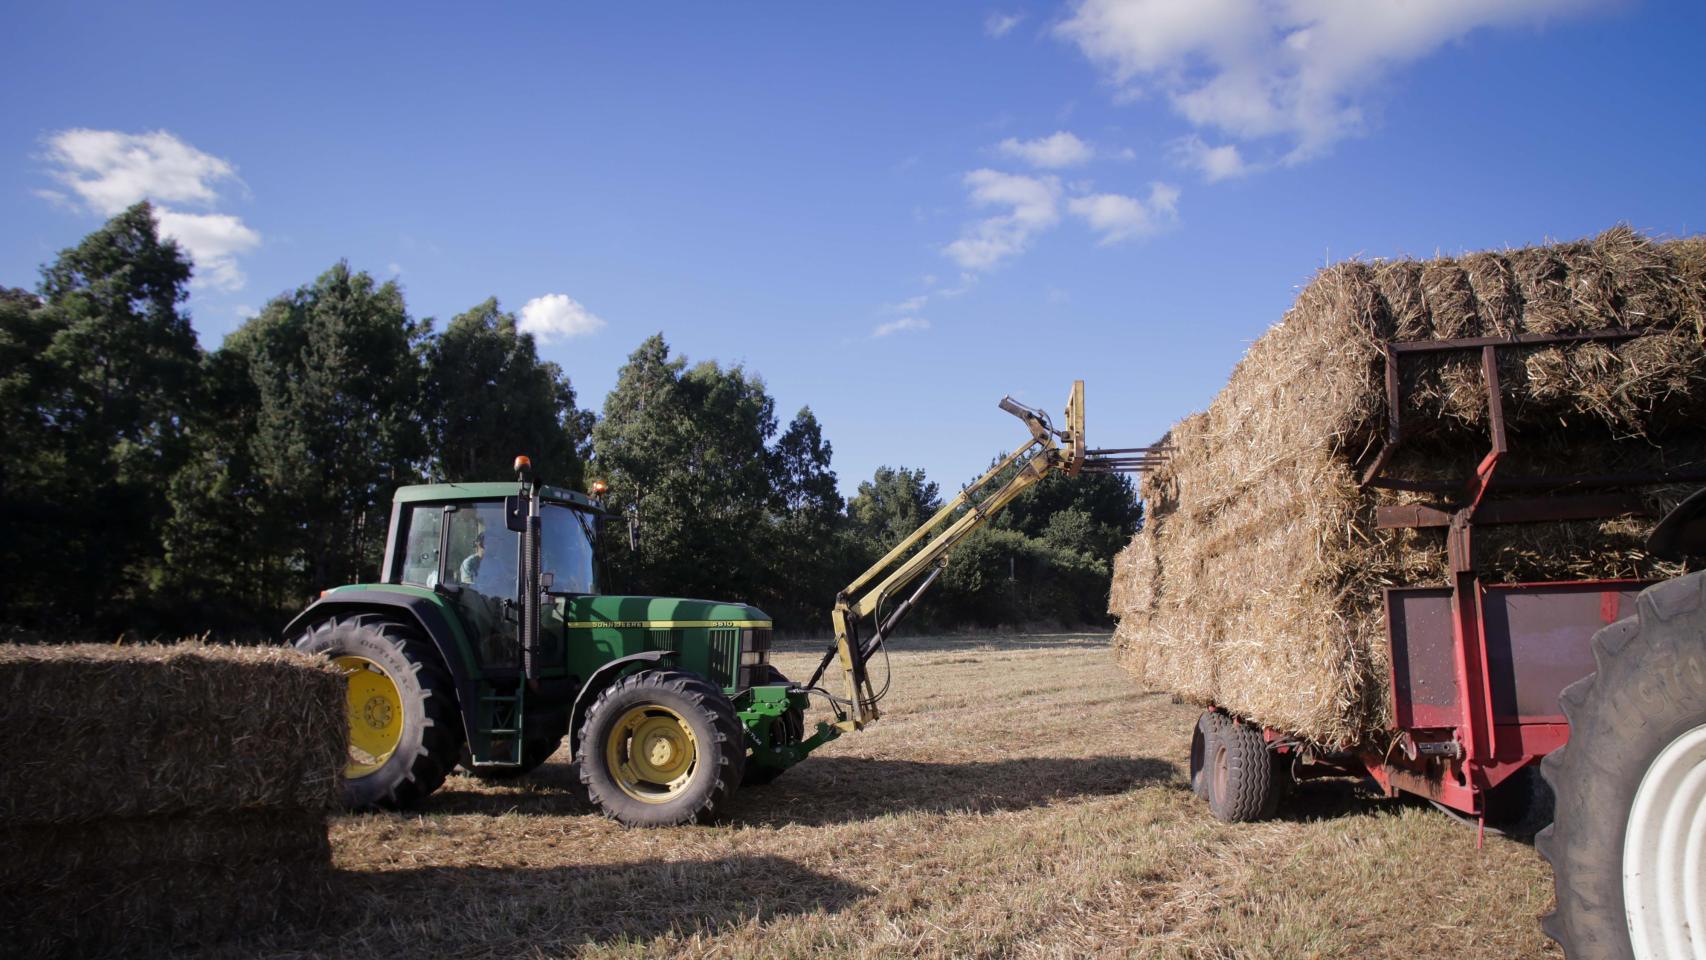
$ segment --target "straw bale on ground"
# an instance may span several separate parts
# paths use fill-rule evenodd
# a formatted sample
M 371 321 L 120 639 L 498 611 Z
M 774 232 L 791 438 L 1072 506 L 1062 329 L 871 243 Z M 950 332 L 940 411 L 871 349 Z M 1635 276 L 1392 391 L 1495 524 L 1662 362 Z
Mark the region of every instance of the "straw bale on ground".
M 182 947 L 285 916 L 315 917 L 325 905 L 331 866 L 326 820 L 338 801 L 337 782 L 345 762 L 346 686 L 341 673 L 324 661 L 281 648 L 231 648 L 190 643 L 170 646 L 0 646 L 0 851 L 0 939 L 24 956 L 126 954 L 148 947 Z
M 225 812 L 261 808 L 334 809 L 338 802 L 338 777 L 345 758 L 345 684 L 333 667 L 284 648 L 184 644 L 165 646 L 48 645 L 0 646 L 0 765 L 0 823 L 60 823 L 94 818 Z
M 1500 470 L 1509 474 L 1602 473 L 1706 464 L 1706 238 L 1658 243 L 1619 227 L 1589 241 L 1421 262 L 1343 263 L 1321 271 L 1278 325 L 1254 343 L 1207 411 L 1184 419 L 1171 432 L 1172 460 L 1142 478 L 1148 525 L 1118 557 L 1110 610 L 1121 619 L 1115 643 L 1127 667 L 1148 684 L 1331 745 L 1355 742 L 1387 723 L 1387 660 L 1380 588 L 1443 583 L 1446 573 L 1443 530 L 1375 531 L 1374 507 L 1424 498 L 1360 488 L 1357 480 L 1386 435 L 1385 342 L 1639 327 L 1657 332 L 1636 340 L 1516 349 L 1501 358 L 1500 379 L 1513 450 Z M 1403 446 L 1388 473 L 1422 479 L 1461 478 L 1488 448 L 1485 387 L 1478 353 L 1429 354 L 1406 366 L 1402 384 Z M 1651 518 L 1485 528 L 1478 538 L 1480 569 L 1493 582 L 1600 576 L 1661 576 L 1676 572 L 1641 550 Z M 1656 516 L 1690 490 L 1673 485 L 1642 490 Z

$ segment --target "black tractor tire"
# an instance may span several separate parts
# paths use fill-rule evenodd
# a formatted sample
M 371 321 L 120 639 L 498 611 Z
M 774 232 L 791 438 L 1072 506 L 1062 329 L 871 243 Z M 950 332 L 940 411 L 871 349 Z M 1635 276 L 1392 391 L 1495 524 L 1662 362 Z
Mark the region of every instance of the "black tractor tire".
M 805 739 L 805 720 L 804 711 L 796 707 L 791 707 L 772 722 L 771 736 L 788 745 L 796 745 Z M 742 785 L 766 785 L 773 782 L 790 768 L 783 767 L 768 767 L 749 761 L 744 771 Z M 765 664 L 755 670 L 754 685 L 769 685 L 789 682 L 785 676 L 773 666 Z
M 1254 822 L 1271 817 L 1276 809 L 1280 793 L 1273 761 L 1260 729 L 1229 718 L 1215 737 L 1209 756 L 1210 810 L 1215 817 L 1224 822 Z
M 1189 768 L 1190 781 L 1193 793 L 1201 800 L 1211 801 L 1212 779 L 1209 775 L 1209 763 L 1214 754 L 1214 742 L 1227 721 L 1225 716 L 1215 711 L 1205 711 L 1199 717 L 1193 730 L 1190 749 Z
M 355 614 L 330 617 L 312 624 L 293 641 L 296 650 L 333 657 L 360 656 L 378 667 L 395 686 L 400 702 L 402 722 L 398 743 L 380 768 L 365 774 L 340 780 L 343 803 L 351 810 L 404 809 L 414 806 L 439 787 L 455 763 L 464 741 L 463 725 L 457 708 L 453 683 L 434 645 L 412 624 L 380 614 Z M 355 704 L 350 705 L 350 724 L 365 721 Z
M 1544 931 L 1561 945 L 1570 960 L 1629 960 L 1636 955 L 1630 925 L 1651 929 L 1641 911 L 1631 917 L 1624 880 L 1624 848 L 1642 783 L 1666 750 L 1687 735 L 1698 738 L 1706 724 L 1706 571 L 1651 586 L 1638 595 L 1637 615 L 1602 628 L 1591 640 L 1598 672 L 1565 688 L 1559 699 L 1571 729 L 1568 744 L 1542 761 L 1542 772 L 1555 793 L 1554 822 L 1536 837 L 1536 848 L 1555 870 L 1556 910 L 1541 919 Z M 1650 956 L 1666 955 L 1662 946 L 1654 944 Z M 1663 879 L 1665 871 L 1655 863 L 1653 873 Z
M 623 677 L 602 691 L 588 712 L 579 740 L 578 766 L 590 802 L 607 816 L 628 826 L 658 827 L 710 821 L 720 813 L 742 781 L 746 749 L 739 719 L 724 692 L 697 675 L 680 670 L 648 670 Z M 632 710 L 659 707 L 685 722 L 695 750 L 687 779 L 676 791 L 645 800 L 623 787 L 624 777 L 610 765 L 607 748 L 621 736 L 618 725 Z M 618 753 L 632 743 L 615 745 Z

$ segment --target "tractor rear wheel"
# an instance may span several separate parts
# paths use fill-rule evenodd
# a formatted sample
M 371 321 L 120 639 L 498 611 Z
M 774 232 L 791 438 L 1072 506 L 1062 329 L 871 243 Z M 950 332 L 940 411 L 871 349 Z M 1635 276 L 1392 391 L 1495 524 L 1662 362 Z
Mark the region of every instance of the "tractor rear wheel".
M 590 709 L 579 739 L 580 776 L 591 802 L 607 816 L 632 826 L 667 826 L 710 820 L 721 810 L 741 782 L 746 750 L 735 709 L 721 690 L 696 675 L 678 670 L 651 670 L 625 676 L 604 690 Z
M 1638 598 L 1637 615 L 1602 628 L 1592 640 L 1597 672 L 1565 689 L 1559 699 L 1570 726 L 1569 744 L 1543 760 L 1541 770 L 1556 794 L 1554 823 L 1537 836 L 1536 847 L 1554 869 L 1557 907 L 1541 924 L 1571 960 L 1678 958 L 1706 958 L 1706 750 L 1706 571 L 1650 586 Z
M 788 745 L 796 745 L 803 741 L 805 736 L 805 719 L 803 710 L 790 706 L 783 715 L 772 721 L 770 734 L 772 741 Z M 789 768 L 768 766 L 749 762 L 745 768 L 742 786 L 770 784 Z M 754 685 L 787 684 L 789 680 L 775 667 L 765 664 L 755 670 Z
M 1189 771 L 1192 790 L 1198 798 L 1207 801 L 1211 799 L 1211 781 L 1209 764 L 1214 754 L 1216 739 L 1227 721 L 1225 716 L 1215 711 L 1205 711 L 1198 719 L 1193 731 L 1190 750 Z
M 1209 756 L 1210 810 L 1215 817 L 1224 822 L 1253 822 L 1271 817 L 1276 809 L 1280 793 L 1274 764 L 1261 730 L 1243 722 L 1227 719 L 1214 737 Z
M 344 804 L 353 810 L 411 807 L 438 788 L 455 762 L 463 742 L 462 723 L 456 707 L 454 687 L 433 645 L 410 624 L 378 614 L 354 614 L 317 621 L 296 639 L 293 645 L 302 652 L 324 654 L 346 673 L 350 750 L 341 785 Z

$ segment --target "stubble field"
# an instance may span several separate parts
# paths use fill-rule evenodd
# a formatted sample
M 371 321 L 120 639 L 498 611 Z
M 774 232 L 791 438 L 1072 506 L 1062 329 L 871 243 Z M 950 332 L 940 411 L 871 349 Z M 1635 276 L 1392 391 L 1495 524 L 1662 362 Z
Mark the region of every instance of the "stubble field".
M 522 784 L 500 786 L 455 776 L 415 814 L 342 816 L 332 826 L 337 907 L 317 927 L 258 932 L 218 950 L 227 955 L 704 957 L 797 956 L 888 957 L 1429 958 L 1561 956 L 1536 925 L 1552 896 L 1549 870 L 1527 843 L 1490 836 L 1477 852 L 1473 832 L 1426 806 L 1376 799 L 1349 781 L 1307 786 L 1277 821 L 1256 825 L 1220 825 L 1190 793 L 1184 767 L 1194 709 L 1138 688 L 1112 661 L 1106 635 L 918 638 L 898 642 L 893 652 L 894 686 L 880 723 L 838 740 L 769 786 L 744 789 L 720 826 L 631 831 L 590 812 L 577 797 L 565 751 Z M 791 677 L 808 676 L 817 651 L 801 646 L 778 652 L 775 663 Z

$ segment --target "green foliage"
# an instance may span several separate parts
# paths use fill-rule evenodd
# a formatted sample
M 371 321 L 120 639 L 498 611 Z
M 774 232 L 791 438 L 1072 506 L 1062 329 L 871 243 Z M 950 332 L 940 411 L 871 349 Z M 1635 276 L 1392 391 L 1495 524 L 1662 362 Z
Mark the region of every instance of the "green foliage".
M 642 549 L 633 553 L 614 537 L 611 564 L 619 580 L 632 590 L 710 598 L 749 598 L 761 593 L 766 569 L 755 560 L 753 534 L 764 529 L 777 498 L 771 486 L 773 458 L 765 445 L 776 429 L 774 406 L 760 378 L 739 367 L 724 369 L 710 361 L 688 368 L 685 358 L 672 356 L 661 334 L 646 339 L 623 366 L 594 432 L 595 470 L 609 485 L 608 505 L 620 515 L 632 508 L 640 518 Z
M 182 308 L 192 265 L 174 243 L 160 238 L 151 208 L 144 203 L 120 214 L 44 268 L 37 293 L 0 287 L 0 559 L 9 571 L 0 620 L 85 637 L 132 627 L 157 636 L 211 630 L 268 634 L 322 588 L 376 577 L 394 488 L 421 479 L 473 480 L 509 477 L 513 455 L 527 452 L 543 479 L 574 487 L 590 475 L 607 481 L 615 531 L 604 543 L 615 589 L 755 602 L 785 629 L 823 633 L 835 593 L 940 508 L 940 490 L 920 469 L 881 467 L 844 503 L 832 465 L 833 449 L 809 406 L 778 432 L 776 409 L 762 379 L 748 370 L 673 356 L 661 333 L 642 342 L 623 367 L 600 420 L 578 407 L 569 379 L 491 298 L 451 320 L 442 333 L 409 315 L 401 290 L 339 262 L 312 283 L 275 298 L 210 354 L 202 351 Z M 919 618 L 936 625 L 1101 621 L 1111 557 L 1141 520 L 1129 483 L 1115 477 L 1048 478 L 962 544 Z M 630 552 L 620 528 L 629 510 L 639 518 L 641 550 Z
M 775 496 L 770 522 L 765 529 L 767 551 L 761 558 L 767 568 L 761 605 L 787 630 L 817 632 L 829 629 L 828 609 L 833 596 L 855 575 L 848 558 L 861 556 L 852 545 L 835 474 L 831 468 L 832 450 L 809 406 L 799 411 L 772 448 L 772 484 Z
M 43 269 L 39 300 L 11 290 L 0 310 L 0 354 L 10 361 L 0 387 L 7 401 L 5 453 L 3 556 L 7 568 L 10 617 L 24 621 L 91 622 L 117 603 L 142 601 L 162 557 L 156 532 L 168 510 L 165 486 L 187 456 L 182 417 L 198 403 L 200 351 L 187 316 L 179 310 L 192 269 L 175 243 L 159 238 L 152 209 L 145 202 L 126 210 Z
M 276 298 L 229 338 L 222 349 L 240 356 L 255 391 L 251 450 L 256 475 L 265 487 L 270 509 L 292 519 L 294 530 L 276 545 L 300 579 L 290 586 L 304 597 L 321 588 L 376 577 L 391 494 L 397 486 L 415 481 L 427 447 L 416 404 L 422 377 L 417 352 L 427 328 L 408 317 L 401 292 L 394 282 L 380 283 L 340 262 L 307 286 Z
M 873 561 L 915 530 L 942 506 L 937 485 L 927 480 L 923 470 L 882 466 L 876 470 L 872 480 L 860 482 L 856 496 L 848 505 L 849 520 L 857 536 L 865 542 Z
M 582 452 L 590 425 L 575 407 L 575 392 L 557 364 L 539 361 L 533 337 L 518 332 L 515 315 L 500 310 L 495 297 L 454 318 L 442 334 L 425 343 L 422 405 L 433 478 L 460 482 L 509 477 L 515 455 L 528 454 L 539 476 L 561 485 L 579 488 L 583 482 Z

